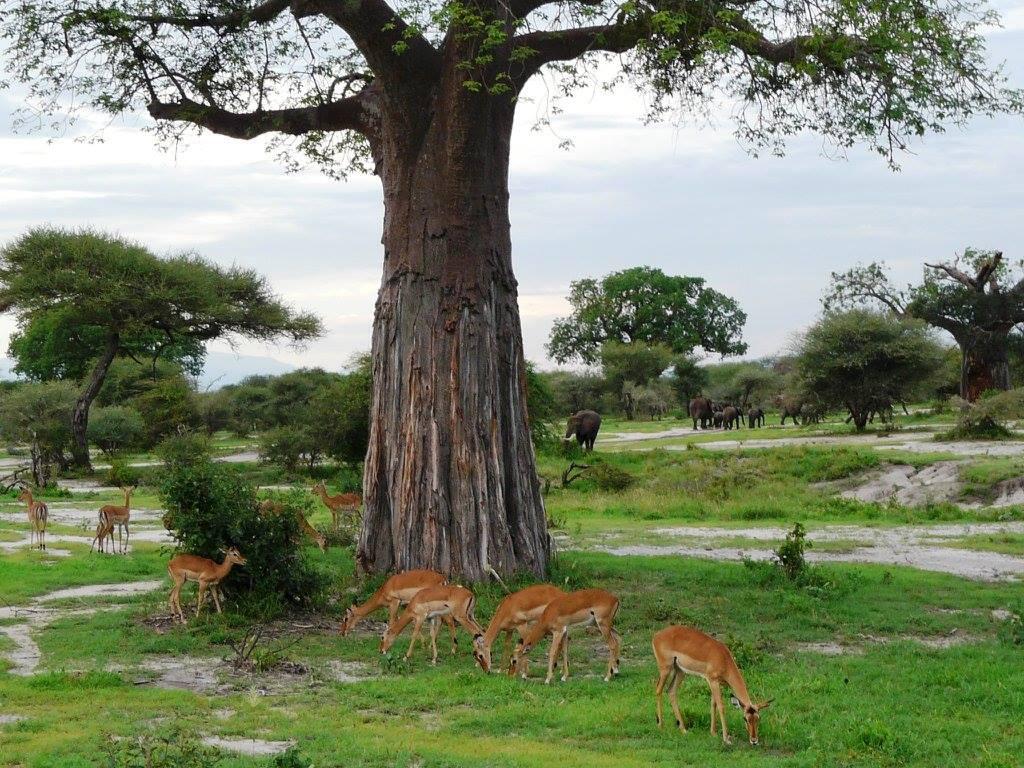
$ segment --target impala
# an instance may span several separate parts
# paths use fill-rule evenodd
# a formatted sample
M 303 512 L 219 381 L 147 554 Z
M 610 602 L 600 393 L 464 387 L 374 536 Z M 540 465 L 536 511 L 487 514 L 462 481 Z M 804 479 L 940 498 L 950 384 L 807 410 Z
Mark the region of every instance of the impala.
M 437 663 L 437 649 L 436 640 L 442 617 L 459 623 L 473 638 L 474 656 L 480 661 L 480 643 L 483 631 L 474 616 L 475 597 L 471 591 L 461 586 L 444 584 L 421 589 L 412 599 L 399 619 L 388 626 L 380 645 L 381 655 L 387 654 L 395 640 L 410 623 L 414 623 L 412 637 L 405 658 L 410 659 L 424 622 L 429 620 L 431 624 L 430 634 L 432 653 L 432 665 Z M 454 633 L 452 652 L 456 652 Z
M 515 672 L 510 663 L 513 632 L 518 632 L 521 639 L 525 637 L 530 625 L 537 621 L 552 600 L 565 595 L 564 591 L 550 584 L 539 584 L 525 588 L 506 597 L 498 607 L 484 634 L 479 650 L 478 660 L 485 672 L 491 671 L 491 648 L 500 634 L 505 633 L 505 658 L 502 663 L 503 668 L 507 666 L 510 675 Z
M 655 689 L 657 724 L 662 727 L 662 692 L 670 677 L 669 696 L 678 727 L 683 732 L 687 731 L 678 705 L 677 690 L 683 673 L 702 677 L 708 682 L 711 692 L 711 713 L 710 731 L 713 736 L 716 730 L 716 711 L 721 723 L 723 741 L 730 744 L 720 686 L 724 683 L 732 690 L 731 703 L 742 710 L 750 743 L 757 746 L 760 714 L 773 700 L 755 704 L 750 697 L 743 677 L 729 649 L 721 642 L 695 629 L 681 626 L 670 626 L 653 635 L 652 644 L 660 674 Z
M 604 680 L 609 681 L 612 675 L 619 673 L 619 654 L 621 642 L 612 625 L 619 606 L 619 599 L 603 589 L 585 589 L 565 594 L 552 600 L 545 609 L 536 623 L 517 644 L 513 656 L 513 666 L 525 679 L 527 654 L 545 635 L 550 634 L 552 638 L 545 683 L 550 684 L 559 651 L 563 653 L 563 672 L 561 680 L 566 681 L 569 675 L 569 629 L 575 627 L 596 626 L 603 635 L 609 651 L 608 665 Z
M 43 502 L 34 500 L 32 492 L 28 487 L 23 487 L 16 499 L 27 503 L 27 514 L 30 527 L 30 548 L 38 542 L 40 550 L 46 550 L 45 535 L 48 518 L 48 506 Z
M 334 527 L 338 527 L 339 521 L 338 516 L 341 511 L 357 512 L 361 506 L 362 500 L 361 495 L 357 493 L 343 493 L 331 496 L 327 491 L 325 483 L 322 479 L 313 486 L 312 492 L 319 497 L 331 513 Z
M 440 573 L 430 570 L 411 570 L 396 574 L 388 578 L 384 583 L 364 604 L 350 606 L 344 614 L 340 627 L 340 633 L 344 637 L 361 621 L 369 614 L 386 606 L 389 612 L 388 625 L 394 624 L 401 606 L 408 604 L 419 591 L 427 587 L 443 585 L 447 583 L 446 577 Z M 454 641 L 454 625 L 449 617 L 447 621 Z
M 120 487 L 124 495 L 124 505 L 105 505 L 99 509 L 99 521 L 93 542 L 93 546 L 98 542 L 100 550 L 104 550 L 104 539 L 109 537 L 113 552 L 113 531 L 115 524 L 118 528 L 120 551 L 126 553 L 130 534 L 128 526 L 130 518 L 130 503 L 132 494 L 136 491 L 136 486 Z
M 168 571 L 174 583 L 170 596 L 172 612 L 176 610 L 182 623 L 186 623 L 180 601 L 180 591 L 185 581 L 194 581 L 198 583 L 198 594 L 196 616 L 198 617 L 205 598 L 206 590 L 210 590 L 218 613 L 222 612 L 219 596 L 219 584 L 228 575 L 235 564 L 245 565 L 247 561 L 236 547 L 221 551 L 224 555 L 223 561 L 219 564 L 210 559 L 188 554 L 180 554 L 173 557 L 168 564 Z
M 308 520 L 301 510 L 297 508 L 292 508 L 298 525 L 301 531 L 311 538 L 322 552 L 326 552 L 327 546 L 327 541 L 324 535 L 310 524 Z M 260 502 L 259 507 L 261 513 L 280 514 L 284 513 L 288 508 L 282 503 L 271 500 L 265 500 Z

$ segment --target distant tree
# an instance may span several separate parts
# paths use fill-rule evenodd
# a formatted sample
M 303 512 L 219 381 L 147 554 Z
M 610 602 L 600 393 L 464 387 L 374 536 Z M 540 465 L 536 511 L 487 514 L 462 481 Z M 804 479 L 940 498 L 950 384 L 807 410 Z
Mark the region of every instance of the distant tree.
M 90 466 L 87 436 L 88 410 L 101 388 L 113 360 L 160 336 L 169 349 L 186 350 L 215 338 L 230 336 L 267 340 L 286 338 L 297 343 L 316 337 L 322 331 L 318 319 L 311 315 L 295 313 L 273 296 L 265 280 L 249 269 L 217 267 L 192 254 L 161 259 L 140 245 L 115 237 L 92 232 L 37 228 L 0 250 L 0 311 L 14 311 L 21 334 L 35 336 L 34 324 L 56 316 L 62 329 L 77 323 L 84 336 L 101 335 L 102 343 L 80 390 L 71 418 L 73 463 L 84 468 Z M 16 345 L 11 351 L 15 355 L 21 348 Z
M 556 414 L 561 418 L 585 409 L 598 410 L 604 393 L 607 388 L 605 381 L 600 375 L 592 372 L 580 372 L 560 370 L 538 374 L 547 381 L 552 394 Z
M 222 430 L 228 429 L 232 423 L 232 404 L 230 392 L 223 389 L 197 393 L 196 402 L 199 419 L 205 432 L 210 435 Z
M 75 400 L 74 388 L 69 382 L 46 382 L 20 385 L 0 398 L 0 435 L 10 443 L 29 445 L 33 483 L 40 487 L 48 485 L 54 465 L 63 466 L 66 462 L 66 452 L 71 444 L 70 416 Z
M 864 429 L 872 413 L 891 409 L 894 405 L 913 401 L 933 379 L 942 362 L 942 350 L 923 323 L 864 309 L 857 309 L 844 312 L 830 312 L 809 329 L 802 341 L 797 359 L 797 370 L 803 387 L 824 406 L 846 408 L 859 432 Z
M 747 317 L 734 300 L 706 286 L 704 278 L 672 276 L 652 267 L 636 267 L 607 275 L 602 280 L 584 279 L 571 282 L 569 300 L 574 312 L 569 317 L 555 320 L 547 347 L 550 356 L 561 363 L 579 359 L 588 365 L 600 362 L 602 345 L 610 342 L 629 344 L 666 344 L 674 353 L 689 354 L 696 348 L 725 355 L 742 353 L 747 349 L 740 336 Z
M 263 431 L 276 425 L 271 418 L 269 405 L 272 395 L 269 385 L 270 376 L 249 376 L 241 382 L 224 388 L 228 395 L 230 406 L 230 428 L 238 437 L 246 437 L 255 432 Z
M 704 391 L 708 383 L 708 374 L 704 367 L 700 366 L 697 358 L 692 355 L 682 355 L 677 358 L 672 368 L 672 374 L 670 382 L 680 403 L 686 407 L 691 399 Z
M 1016 325 L 1024 321 L 1024 262 L 1007 263 L 1000 251 L 985 251 L 968 248 L 950 263 L 925 264 L 923 282 L 900 289 L 890 284 L 884 264 L 876 263 L 856 267 L 844 273 L 832 273 L 832 288 L 824 300 L 826 308 L 870 304 L 883 307 L 901 317 L 914 317 L 950 333 L 961 349 L 960 393 L 967 401 L 975 401 L 985 390 L 1010 388 L 1009 351 L 1010 335 Z
M 99 406 L 125 405 L 152 387 L 157 381 L 185 376 L 188 371 L 175 361 L 158 359 L 154 363 L 140 362 L 127 357 L 115 359 L 110 365 L 101 388 L 94 402 Z
M 603 374 L 609 390 L 618 392 L 626 380 L 643 385 L 661 376 L 670 366 L 674 356 L 672 350 L 666 345 L 660 344 L 632 343 L 628 344 L 612 341 L 604 343 L 599 351 Z
M 185 429 L 191 430 L 202 425 L 196 395 L 187 379 L 183 375 L 157 380 L 145 391 L 129 402 L 142 416 L 146 432 L 146 445 L 153 445 L 168 436 Z
M 365 456 L 369 438 L 369 422 L 373 391 L 372 370 L 372 360 L 368 354 L 358 354 L 349 361 L 348 372 L 327 383 L 312 397 L 310 411 L 311 427 L 325 453 L 336 460 L 352 464 L 362 462 Z
M 109 406 L 94 409 L 89 421 L 88 434 L 90 441 L 102 450 L 108 457 L 112 457 L 124 451 L 143 444 L 146 436 L 146 426 L 140 413 L 134 408 L 122 406 Z
M 555 435 L 552 431 L 550 425 L 559 415 L 554 394 L 548 379 L 537 372 L 535 364 L 527 360 L 526 367 L 526 389 L 527 411 L 531 435 L 535 446 L 551 442 Z
M 755 401 L 766 402 L 772 399 L 781 389 L 782 384 L 781 377 L 770 369 L 759 363 L 752 362 L 743 365 L 733 376 L 732 385 L 736 395 L 736 404 L 745 407 L 752 405 Z
M 289 472 L 295 473 L 302 464 L 310 472 L 322 458 L 322 449 L 311 429 L 306 425 L 283 425 L 272 428 L 260 436 L 259 453 L 262 460 L 279 466 Z

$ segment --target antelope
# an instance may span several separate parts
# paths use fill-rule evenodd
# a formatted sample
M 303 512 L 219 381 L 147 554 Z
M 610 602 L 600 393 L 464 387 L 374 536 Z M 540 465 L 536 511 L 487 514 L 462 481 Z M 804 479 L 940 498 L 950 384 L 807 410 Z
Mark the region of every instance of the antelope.
M 485 672 L 491 672 L 491 647 L 500 634 L 505 633 L 505 658 L 502 662 L 502 667 L 508 669 L 508 674 L 515 674 L 511 662 L 512 634 L 517 630 L 521 639 L 526 636 L 529 625 L 537 621 L 552 600 L 565 595 L 564 591 L 550 584 L 537 584 L 514 593 L 505 598 L 498 607 L 484 634 L 479 650 L 478 660 Z
M 113 552 L 113 528 L 117 524 L 119 536 L 120 552 L 126 553 L 130 532 L 128 526 L 130 515 L 130 500 L 137 486 L 121 486 L 124 497 L 124 506 L 105 505 L 99 509 L 99 523 L 96 530 L 96 535 L 90 548 L 98 542 L 100 550 L 104 550 L 104 539 L 109 537 Z
M 168 571 L 174 584 L 170 596 L 172 612 L 176 610 L 182 624 L 186 623 L 180 600 L 180 591 L 185 581 L 194 581 L 198 583 L 198 595 L 196 617 L 198 617 L 205 598 L 206 590 L 210 589 L 217 612 L 222 613 L 219 595 L 219 584 L 230 572 L 234 564 L 245 565 L 247 561 L 236 548 L 220 549 L 224 554 L 224 560 L 219 564 L 209 559 L 189 554 L 177 554 L 168 562 Z
M 334 527 L 339 527 L 339 512 L 344 511 L 357 512 L 361 506 L 362 500 L 361 495 L 357 493 L 343 493 L 331 496 L 327 491 L 325 483 L 322 479 L 313 486 L 312 493 L 318 496 L 331 513 Z
M 459 623 L 473 638 L 474 655 L 482 665 L 480 646 L 484 632 L 474 617 L 475 597 L 471 591 L 461 586 L 444 584 L 423 588 L 415 594 L 398 620 L 390 624 L 381 640 L 380 653 L 386 655 L 396 639 L 408 624 L 414 623 L 412 637 L 405 658 L 410 659 L 424 622 L 429 620 L 431 624 L 430 634 L 432 653 L 432 664 L 436 665 L 438 654 L 436 640 L 442 618 Z M 455 653 L 455 642 L 453 633 L 453 653 Z
M 300 529 L 316 543 L 321 552 L 326 552 L 327 546 L 327 541 L 325 536 L 310 524 L 308 520 L 301 510 L 297 508 L 292 508 Z M 265 513 L 280 514 L 285 512 L 287 508 L 284 504 L 270 500 L 264 500 L 259 504 L 260 512 Z
M 27 487 L 23 487 L 17 498 L 18 501 L 23 501 L 27 503 L 27 514 L 30 527 L 30 549 L 38 542 L 39 549 L 46 550 L 45 535 L 48 518 L 48 506 L 43 502 L 35 501 L 31 490 Z
M 720 684 L 726 683 L 732 691 L 731 704 L 742 710 L 750 744 L 756 746 L 759 742 L 758 733 L 760 712 L 771 704 L 772 699 L 755 704 L 750 697 L 743 677 L 729 649 L 722 643 L 698 630 L 681 626 L 670 626 L 654 634 L 652 644 L 659 671 L 655 692 L 657 724 L 662 727 L 662 692 L 670 677 L 669 695 L 678 728 L 685 733 L 686 729 L 678 704 L 677 691 L 682 673 L 703 677 L 708 682 L 711 692 L 711 712 L 710 733 L 716 735 L 716 710 L 720 719 L 723 741 L 727 744 L 731 742 L 728 734 Z
M 619 599 L 603 589 L 585 589 L 565 594 L 552 600 L 544 610 L 539 619 L 522 639 L 518 641 L 513 654 L 513 665 L 525 680 L 527 655 L 546 634 L 553 636 L 548 659 L 548 667 L 545 684 L 550 684 L 560 649 L 563 656 L 563 673 L 560 680 L 567 681 L 569 674 L 569 628 L 595 625 L 601 631 L 609 650 L 608 665 L 604 679 L 607 683 L 613 674 L 619 674 L 619 654 L 621 642 L 612 625 L 619 606 Z
M 387 606 L 389 614 L 388 625 L 393 625 L 397 619 L 399 610 L 402 606 L 408 604 L 419 591 L 427 587 L 443 585 L 447 583 L 446 577 L 440 573 L 430 570 L 411 570 L 396 574 L 388 578 L 380 588 L 363 604 L 350 606 L 345 613 L 339 628 L 340 634 L 345 637 L 366 616 L 383 607 Z M 450 616 L 447 620 L 454 644 L 455 633 L 454 624 Z

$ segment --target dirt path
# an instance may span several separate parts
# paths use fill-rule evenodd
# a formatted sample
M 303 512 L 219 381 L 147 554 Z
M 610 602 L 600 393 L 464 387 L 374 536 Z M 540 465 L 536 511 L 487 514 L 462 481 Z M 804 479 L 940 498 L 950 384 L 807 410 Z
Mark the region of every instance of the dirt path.
M 101 611 L 122 610 L 123 604 L 82 607 L 60 607 L 47 605 L 56 601 L 100 597 L 127 597 L 150 592 L 166 586 L 162 579 L 114 584 L 91 585 L 57 590 L 33 599 L 28 605 L 0 607 L 0 619 L 14 622 L 0 625 L 0 632 L 13 642 L 15 648 L 4 655 L 14 664 L 9 670 L 10 674 L 25 676 L 36 674 L 41 661 L 41 652 L 33 637 L 34 633 L 51 623 L 67 617 L 91 615 Z
M 998 553 L 955 548 L 943 542 L 967 536 L 1006 533 L 1024 533 L 1024 522 L 974 524 L 970 523 L 886 528 L 872 528 L 860 526 L 829 526 L 808 531 L 808 539 L 813 542 L 848 541 L 855 543 L 850 551 L 809 551 L 807 557 L 813 562 L 852 562 L 900 565 L 987 581 L 1015 580 L 1024 574 L 1024 558 Z M 679 555 L 720 560 L 771 559 L 773 548 L 756 546 L 757 542 L 780 542 L 788 532 L 783 528 L 753 528 L 739 529 L 686 526 L 654 529 L 650 533 L 651 541 L 617 546 L 607 541 L 597 546 L 598 550 L 621 556 L 650 556 Z M 736 538 L 752 540 L 754 546 L 721 546 L 719 541 Z M 684 540 L 677 543 L 665 543 L 673 539 Z

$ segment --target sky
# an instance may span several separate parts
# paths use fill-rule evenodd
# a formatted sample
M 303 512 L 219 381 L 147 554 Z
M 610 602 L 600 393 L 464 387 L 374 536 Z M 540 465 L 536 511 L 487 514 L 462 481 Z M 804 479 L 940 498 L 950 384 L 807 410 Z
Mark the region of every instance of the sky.
M 513 248 L 527 357 L 550 369 L 544 346 L 553 320 L 569 312 L 565 299 L 570 281 L 641 264 L 653 265 L 671 273 L 703 276 L 711 286 L 736 298 L 749 317 L 744 334 L 751 358 L 777 353 L 816 318 L 830 273 L 861 262 L 885 260 L 898 283 L 918 279 L 923 261 L 949 258 L 966 246 L 1003 249 L 1010 260 L 1024 258 L 1024 118 L 978 119 L 965 130 L 927 138 L 899 160 L 903 169 L 894 174 L 878 155 L 856 148 L 844 159 L 830 158 L 813 136 L 793 141 L 785 158 L 751 158 L 735 140 L 728 119 L 702 126 L 644 125 L 644 103 L 632 91 L 585 91 L 562 103 L 550 129 L 532 130 L 537 115 L 547 113 L 545 84 L 534 82 L 518 110 L 510 181 Z M 334 182 L 312 171 L 288 175 L 260 145 L 205 134 L 172 152 L 156 147 L 142 120 L 124 120 L 106 129 L 103 144 L 11 132 L 16 93 L 0 91 L 0 243 L 35 225 L 89 226 L 130 236 L 161 252 L 193 250 L 219 263 L 250 266 L 265 274 L 285 301 L 323 317 L 328 333 L 304 350 L 242 342 L 232 352 L 293 365 L 341 369 L 353 353 L 368 349 L 374 302 L 381 275 L 383 207 L 379 181 L 370 175 Z M 1005 26 L 989 35 L 990 60 L 1004 62 L 1014 84 L 1024 87 L 1024 0 L 997 0 Z M 216 341 L 217 365 L 230 373 L 232 348 Z M 0 315 L 0 356 L 14 322 Z M 238 370 L 260 369 L 260 361 L 238 360 Z

